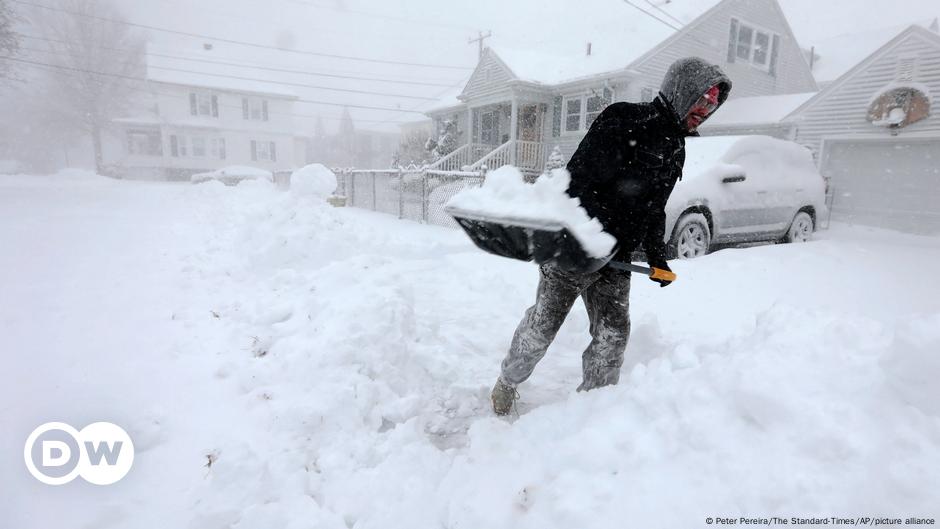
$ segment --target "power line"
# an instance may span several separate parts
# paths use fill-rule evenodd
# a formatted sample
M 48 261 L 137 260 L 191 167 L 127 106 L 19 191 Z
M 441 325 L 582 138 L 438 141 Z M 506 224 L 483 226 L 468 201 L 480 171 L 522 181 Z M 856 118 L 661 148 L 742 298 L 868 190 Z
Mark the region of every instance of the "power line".
M 163 66 L 148 65 L 148 68 L 169 71 L 193 74 L 221 78 L 265 83 L 269 84 L 325 90 L 361 94 L 382 96 L 431 101 L 435 100 L 435 98 L 420 96 L 413 96 L 402 94 L 398 94 L 360 90 L 328 87 L 322 86 L 271 80 L 249 77 L 236 76 L 225 74 L 221 74 Z M 22 47 L 21 49 L 43 53 L 58 54 L 53 51 Z
M 53 7 L 24 0 L 9 0 L 10 2 L 86 18 L 161 32 L 194 38 L 203 39 L 250 47 L 321 57 L 392 65 L 464 70 L 473 70 L 469 67 L 396 61 L 322 53 L 304 50 L 299 50 L 217 37 L 203 34 L 193 33 L 115 19 Z
M 128 86 L 127 89 L 137 92 L 153 95 L 157 94 L 167 97 L 181 100 L 188 103 L 188 97 L 180 94 L 161 91 L 152 87 L 142 88 Z M 275 110 L 270 110 L 269 114 L 295 117 L 300 118 L 321 119 L 325 119 L 333 121 L 340 121 L 344 118 L 339 117 L 287 112 L 279 112 Z M 409 121 L 356 119 L 355 122 L 365 123 L 388 124 L 399 124 L 410 123 Z M 220 102 L 218 106 L 239 110 L 243 110 L 243 106 L 226 104 Z M 40 70 L 47 71 L 55 71 L 48 67 L 39 65 L 37 63 L 32 66 Z M 57 72 L 72 78 L 79 78 L 74 74 Z M 137 80 L 144 84 L 148 84 L 148 80 Z M 175 125 L 172 123 L 166 123 L 169 125 Z M 103 81 L 99 80 L 97 82 L 101 83 Z
M 144 55 L 171 59 L 238 67 L 285 73 L 353 80 L 371 81 L 422 86 L 443 87 L 450 86 L 444 83 L 435 83 L 420 81 L 412 81 L 373 77 L 367 77 L 333 74 L 320 72 L 274 67 L 237 62 L 224 61 L 167 54 L 148 51 Z M 79 45 L 75 42 L 23 34 L 18 34 L 18 37 L 68 45 Z M 126 52 L 130 50 L 101 46 L 94 46 L 95 48 L 112 51 Z
M 326 6 L 300 0 L 283 0 L 287 2 L 317 9 L 326 9 L 348 14 L 358 14 L 363 16 L 412 24 L 419 24 L 440 27 L 449 27 L 455 29 L 474 31 L 468 26 L 463 26 L 438 22 L 432 22 L 408 19 L 406 18 L 380 14 L 345 8 L 340 8 L 333 6 Z
M 677 23 L 682 27 L 686 24 L 656 4 L 651 0 L 645 0 L 647 4 L 648 4 L 656 10 Z
M 146 82 L 154 82 L 154 81 L 144 78 L 112 73 L 102 72 L 40 62 L 6 56 L 0 58 L 16 62 L 48 67 L 96 75 L 115 77 L 127 80 Z M 361 105 L 337 103 L 299 98 L 291 98 L 296 102 L 334 106 L 394 112 L 406 112 L 419 114 L 423 114 L 423 112 L 398 108 L 380 107 Z M 236 89 L 231 89 L 234 91 L 240 91 Z
M 622 1 L 644 14 L 648 16 L 665 25 L 671 29 L 678 31 L 680 28 L 658 17 L 634 4 L 628 0 L 624 0 Z M 20 0 L 10 0 L 15 2 Z

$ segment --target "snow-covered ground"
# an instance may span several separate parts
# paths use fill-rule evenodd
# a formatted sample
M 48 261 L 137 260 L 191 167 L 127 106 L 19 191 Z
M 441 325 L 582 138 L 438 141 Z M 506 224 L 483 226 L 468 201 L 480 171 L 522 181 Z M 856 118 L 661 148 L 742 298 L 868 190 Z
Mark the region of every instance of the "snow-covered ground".
M 673 266 L 680 279 L 667 289 L 635 276 L 632 295 L 633 330 L 620 385 L 582 395 L 573 391 L 580 381 L 580 353 L 589 341 L 585 311 L 577 304 L 547 356 L 521 390 L 520 416 L 499 420 L 489 412 L 488 393 L 517 322 L 535 297 L 536 267 L 484 255 L 459 232 L 349 208 L 331 208 L 311 195 L 278 192 L 270 183 L 179 185 L 115 181 L 74 173 L 48 177 L 0 176 L 0 328 L 4 341 L 0 393 L 0 528 L 349 528 L 704 527 L 708 516 L 940 516 L 940 280 L 940 240 L 838 225 L 810 243 L 725 250 Z M 126 427 L 137 447 L 135 466 L 124 480 L 104 488 L 77 481 L 54 488 L 29 477 L 22 460 L 23 443 L 33 427 L 55 419 L 79 427 L 104 419 Z

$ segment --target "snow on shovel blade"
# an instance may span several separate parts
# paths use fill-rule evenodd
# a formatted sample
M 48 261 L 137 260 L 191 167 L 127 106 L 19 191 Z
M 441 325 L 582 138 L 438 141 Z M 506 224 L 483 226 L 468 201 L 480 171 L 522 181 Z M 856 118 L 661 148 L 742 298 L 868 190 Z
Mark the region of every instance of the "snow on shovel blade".
M 477 247 L 487 252 L 504 257 L 526 261 L 534 261 L 539 264 L 553 263 L 566 271 L 580 273 L 589 273 L 601 269 L 611 258 L 596 258 L 589 255 L 568 228 L 559 222 L 507 217 L 492 217 L 447 206 L 444 210 L 449 213 L 467 234 Z

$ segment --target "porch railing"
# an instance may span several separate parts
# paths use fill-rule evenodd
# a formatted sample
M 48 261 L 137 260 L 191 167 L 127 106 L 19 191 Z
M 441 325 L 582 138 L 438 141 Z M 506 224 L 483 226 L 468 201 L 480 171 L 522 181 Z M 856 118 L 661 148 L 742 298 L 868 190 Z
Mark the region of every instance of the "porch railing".
M 514 143 L 514 140 L 509 140 L 484 156 L 472 164 L 468 169 L 472 171 L 480 171 L 484 166 L 488 169 L 494 169 L 510 163 L 511 149 Z
M 515 165 L 522 169 L 528 169 L 536 171 L 541 171 L 544 167 L 545 148 L 543 142 L 529 141 L 516 141 L 516 156 Z
M 450 153 L 428 166 L 428 169 L 434 170 L 451 171 L 459 171 L 472 164 L 491 151 L 492 147 L 489 145 L 476 143 L 462 145 Z

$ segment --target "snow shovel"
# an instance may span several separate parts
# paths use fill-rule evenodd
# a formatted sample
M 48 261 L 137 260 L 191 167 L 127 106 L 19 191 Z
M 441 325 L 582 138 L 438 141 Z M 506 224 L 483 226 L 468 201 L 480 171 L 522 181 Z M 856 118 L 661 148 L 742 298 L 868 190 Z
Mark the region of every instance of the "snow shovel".
M 460 225 L 477 247 L 489 253 L 522 261 L 534 261 L 538 264 L 553 263 L 567 272 L 583 274 L 597 271 L 607 265 L 617 269 L 645 274 L 655 279 L 675 281 L 676 275 L 670 271 L 611 260 L 613 255 L 601 258 L 590 256 L 567 226 L 560 222 L 545 222 L 506 216 L 495 218 L 449 206 L 444 209 Z

